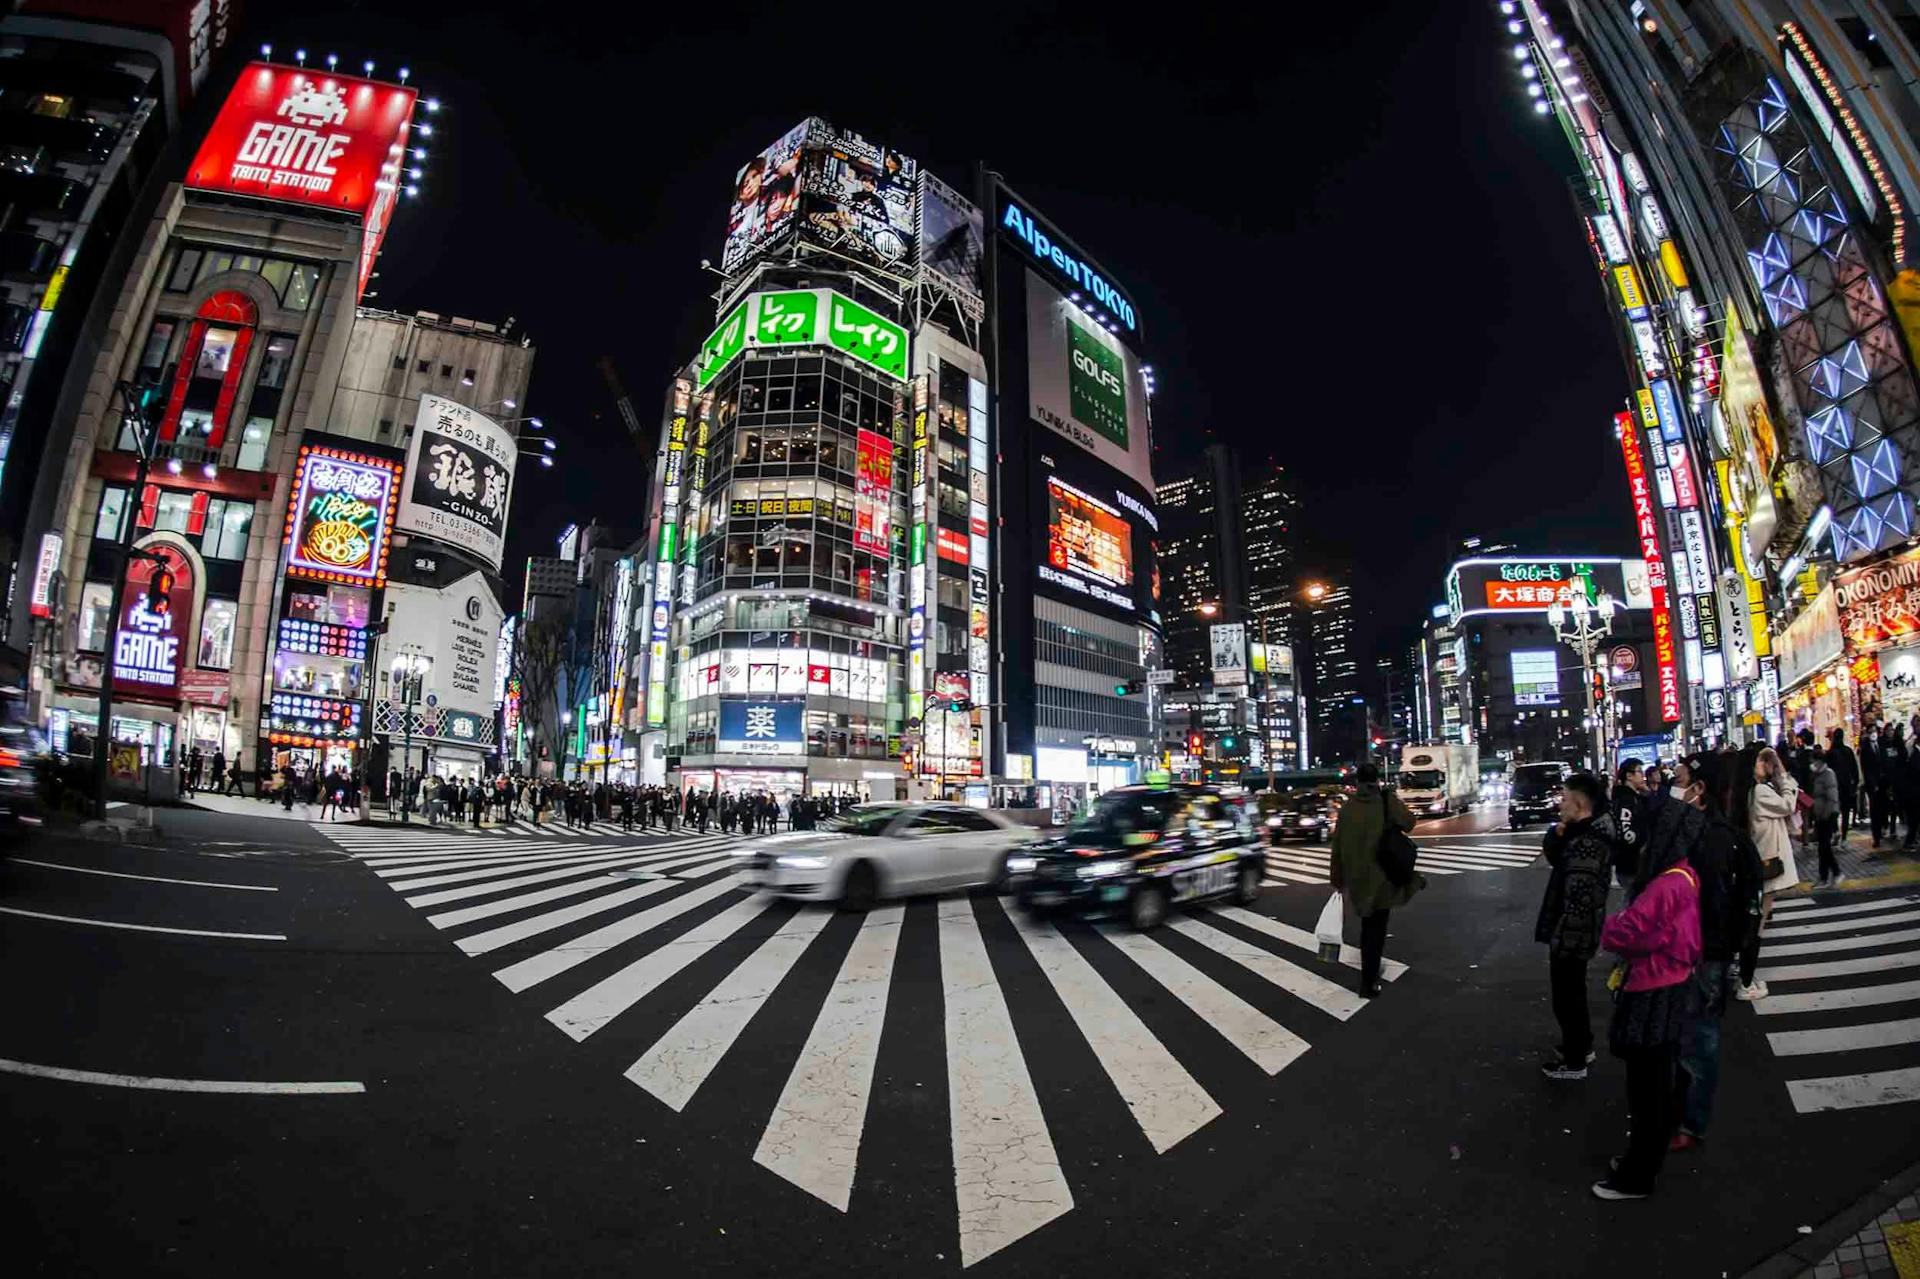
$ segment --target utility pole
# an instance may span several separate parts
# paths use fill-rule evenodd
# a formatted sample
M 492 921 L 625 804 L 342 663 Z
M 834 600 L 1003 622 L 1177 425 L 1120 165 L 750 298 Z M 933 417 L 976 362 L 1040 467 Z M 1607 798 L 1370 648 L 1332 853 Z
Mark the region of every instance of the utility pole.
M 152 387 L 135 387 L 124 379 L 115 386 L 122 403 L 121 422 L 133 432 L 137 460 L 134 479 L 124 512 L 104 647 L 105 653 L 99 698 L 99 717 L 94 738 L 93 777 L 93 816 L 104 821 L 107 801 L 108 753 L 113 744 L 112 729 L 113 693 L 117 670 L 118 633 L 125 606 L 125 593 L 138 521 L 137 512 L 148 478 L 157 443 L 157 430 L 149 415 Z

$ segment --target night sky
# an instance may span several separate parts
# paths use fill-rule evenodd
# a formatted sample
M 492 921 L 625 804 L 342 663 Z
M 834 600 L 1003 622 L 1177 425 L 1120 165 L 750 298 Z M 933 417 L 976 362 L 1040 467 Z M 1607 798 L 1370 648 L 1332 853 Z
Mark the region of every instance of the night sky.
M 801 117 L 815 113 L 910 154 L 965 191 L 984 160 L 1118 277 L 1135 299 L 1161 389 L 1153 408 L 1160 456 L 1208 435 L 1293 468 L 1305 499 L 1306 564 L 1353 568 L 1364 654 L 1425 614 L 1457 538 L 1478 533 L 1543 553 L 1631 553 L 1631 524 L 1611 419 L 1627 386 L 1620 355 L 1566 189 L 1572 155 L 1555 127 L 1529 110 L 1492 3 L 1295 6 L 1130 25 L 1124 7 L 968 6 L 636 6 L 616 25 L 588 6 L 417 6 L 383 2 L 253 18 L 253 40 L 340 54 L 343 72 L 372 57 L 381 76 L 405 60 L 418 87 L 441 100 L 421 197 L 395 218 L 372 305 L 519 322 L 539 349 L 528 410 L 543 415 L 561 445 L 555 470 L 521 472 L 508 565 L 543 552 L 568 518 L 630 524 L 639 459 L 594 365 L 612 354 L 646 424 L 656 425 L 665 383 L 714 323 L 703 257 L 718 260 L 735 169 Z

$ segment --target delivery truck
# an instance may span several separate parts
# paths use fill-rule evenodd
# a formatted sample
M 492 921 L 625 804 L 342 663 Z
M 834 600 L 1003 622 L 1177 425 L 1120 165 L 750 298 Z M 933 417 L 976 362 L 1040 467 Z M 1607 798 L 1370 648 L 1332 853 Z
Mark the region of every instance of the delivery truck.
M 1396 789 L 1399 797 L 1418 818 L 1443 816 L 1467 811 L 1478 797 L 1479 767 L 1477 744 L 1448 743 L 1436 745 L 1408 745 L 1403 748 Z

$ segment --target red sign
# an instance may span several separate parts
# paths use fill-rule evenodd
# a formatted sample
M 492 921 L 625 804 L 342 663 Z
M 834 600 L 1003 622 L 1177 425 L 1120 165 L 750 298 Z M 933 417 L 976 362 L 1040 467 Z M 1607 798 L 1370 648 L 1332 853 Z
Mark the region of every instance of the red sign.
M 231 193 L 352 213 L 366 220 L 359 286 L 363 291 L 401 183 L 411 118 L 417 96 L 414 89 L 357 78 L 255 62 L 242 73 L 191 164 L 185 183 L 188 188 Z
M 182 700 L 191 703 L 220 707 L 225 707 L 230 699 L 230 674 L 224 671 L 187 670 L 181 673 L 179 680 L 179 689 Z
M 1627 413 L 1615 414 L 1616 433 L 1620 440 L 1629 481 L 1635 519 L 1652 598 L 1656 664 L 1662 723 L 1677 723 L 1682 719 L 1676 649 L 1667 594 L 1667 578 L 1661 554 L 1655 510 L 1633 416 Z
M 1920 632 L 1920 552 L 1908 551 L 1865 567 L 1852 569 L 1837 575 L 1834 582 L 1840 625 L 1850 647 L 1869 650 L 1884 642 Z
M 1487 607 L 1491 609 L 1516 609 L 1527 610 L 1570 604 L 1576 596 L 1584 597 L 1586 586 L 1582 579 L 1568 579 L 1531 582 L 1488 581 L 1484 585 Z
M 168 544 L 153 544 L 142 549 L 165 559 L 164 570 L 172 575 L 172 587 L 164 599 L 165 607 L 156 611 L 149 598 L 149 584 L 163 566 L 148 558 L 135 559 L 129 565 L 122 613 L 114 636 L 115 696 L 174 702 L 177 697 L 194 599 L 194 585 L 191 564 L 183 553 Z
M 880 554 L 888 553 L 891 543 L 890 520 L 893 467 L 892 443 L 888 438 L 873 431 L 862 429 L 856 433 L 856 484 L 854 544 L 858 548 Z
M 940 558 L 963 564 L 969 563 L 969 548 L 967 534 L 941 527 L 937 532 L 937 552 Z

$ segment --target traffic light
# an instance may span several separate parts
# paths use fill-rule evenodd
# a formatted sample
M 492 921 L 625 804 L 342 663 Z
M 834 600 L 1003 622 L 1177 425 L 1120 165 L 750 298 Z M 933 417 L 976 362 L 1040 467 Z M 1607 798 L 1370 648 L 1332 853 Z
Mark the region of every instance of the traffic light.
M 1144 680 L 1130 680 L 1114 685 L 1114 695 L 1118 697 L 1131 696 L 1143 691 L 1145 684 Z
M 1593 704 L 1597 707 L 1604 705 L 1606 694 L 1605 681 L 1602 671 L 1596 669 L 1592 675 L 1592 692 Z
M 171 600 L 175 579 L 173 571 L 164 564 L 156 564 L 147 586 L 146 610 L 153 615 L 164 618 L 170 616 Z
M 1200 753 L 1203 749 L 1204 745 L 1204 739 L 1202 735 L 1198 733 L 1192 733 L 1188 739 L 1188 744 L 1190 752 L 1196 754 Z
M 1222 739 L 1221 745 L 1224 750 L 1230 751 L 1234 749 L 1236 744 L 1236 737 L 1229 735 Z

